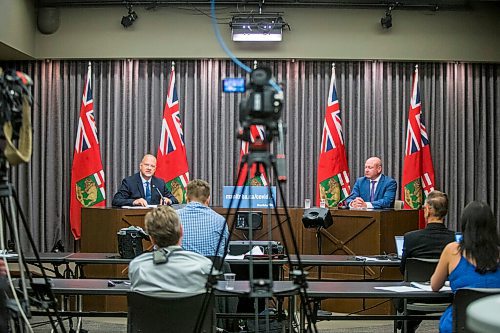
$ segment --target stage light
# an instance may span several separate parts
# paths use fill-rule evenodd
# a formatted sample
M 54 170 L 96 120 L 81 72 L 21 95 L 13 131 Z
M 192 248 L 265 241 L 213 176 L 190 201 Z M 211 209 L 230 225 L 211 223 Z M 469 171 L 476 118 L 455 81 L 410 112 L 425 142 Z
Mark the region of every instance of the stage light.
M 385 16 L 382 17 L 380 22 L 383 28 L 388 29 L 392 27 L 392 11 L 393 7 L 391 6 L 389 6 L 389 7 L 385 13 Z
M 242 15 L 237 15 L 233 16 L 230 25 L 232 32 L 232 41 L 242 41 L 240 42 L 251 41 L 256 42 L 271 41 L 275 42 L 282 41 L 282 37 L 283 27 L 289 25 L 284 22 L 282 17 L 278 14 L 244 14 Z
M 128 15 L 122 17 L 121 24 L 126 28 L 130 27 L 133 23 L 138 17 L 138 16 L 135 11 L 132 10 L 132 5 L 128 4 L 127 6 L 128 10 Z

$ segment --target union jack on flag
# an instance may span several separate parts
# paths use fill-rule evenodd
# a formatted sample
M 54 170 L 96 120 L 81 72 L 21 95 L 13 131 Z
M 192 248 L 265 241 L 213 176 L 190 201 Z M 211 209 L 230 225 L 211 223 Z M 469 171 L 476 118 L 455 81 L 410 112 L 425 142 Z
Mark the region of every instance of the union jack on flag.
M 157 154 L 157 167 L 155 175 L 165 180 L 167 187 L 180 203 L 186 203 L 185 192 L 187 184 L 189 181 L 189 171 L 184 142 L 184 138 L 181 121 L 179 107 L 179 102 L 175 84 L 175 70 L 174 65 L 172 65 L 165 106 L 163 113 L 162 125 L 160 141 Z
M 90 131 L 93 136 L 96 143 L 99 143 L 97 136 L 97 130 L 95 122 L 93 106 L 93 98 L 92 93 L 91 80 L 87 79 L 83 94 L 81 110 L 84 114 L 84 117 L 79 117 L 77 132 L 77 137 L 75 145 L 75 151 L 80 153 L 93 147 L 88 137 L 84 124 L 85 118 L 87 121 L 87 123 L 90 127 Z
M 412 88 L 412 94 L 409 115 L 407 133 L 406 152 L 406 156 L 416 152 L 420 151 L 421 148 L 429 144 L 428 134 L 424 124 L 424 120 L 421 111 L 421 107 L 420 94 L 418 86 L 418 76 L 414 80 L 414 84 Z
M 350 185 L 348 165 L 343 137 L 342 122 L 340 116 L 340 105 L 338 100 L 335 82 L 335 66 L 332 64 L 332 73 L 323 128 L 322 135 L 321 149 L 319 158 L 316 197 L 317 204 L 322 199 L 324 199 L 327 207 L 336 207 L 340 201 L 347 197 L 350 193 Z
M 261 163 L 259 166 L 259 174 L 257 177 L 257 166 L 254 164 L 251 169 L 250 175 L 247 181 L 247 185 L 254 186 L 258 186 L 262 185 L 264 186 L 268 184 L 267 177 L 264 166 Z M 261 125 L 250 125 L 250 139 L 251 143 L 255 143 L 257 140 L 264 141 L 265 137 L 265 127 Z M 243 156 L 249 153 L 250 142 L 242 140 L 241 142 L 240 157 L 239 164 L 241 168 L 241 165 Z M 247 176 L 248 172 L 247 164 L 244 164 L 240 173 L 240 177 L 237 181 L 237 185 L 240 186 L 244 185 L 244 181 Z
M 430 143 L 421 108 L 421 102 L 418 81 L 418 66 L 416 66 L 413 76 L 412 90 L 407 127 L 407 133 L 402 181 L 402 196 L 406 209 L 420 209 L 429 193 L 434 190 L 435 184 L 434 170 L 431 156 Z M 420 225 L 421 228 L 425 227 L 425 222 L 423 219 L 423 214 L 421 214 Z
M 75 239 L 79 239 L 81 231 L 81 207 L 105 206 L 105 190 L 104 173 L 100 153 L 99 141 L 97 135 L 97 130 L 96 121 L 94 115 L 93 100 L 91 80 L 91 66 L 89 62 L 86 81 L 85 83 L 78 121 L 76 139 L 74 149 L 71 177 L 70 218 L 71 230 Z

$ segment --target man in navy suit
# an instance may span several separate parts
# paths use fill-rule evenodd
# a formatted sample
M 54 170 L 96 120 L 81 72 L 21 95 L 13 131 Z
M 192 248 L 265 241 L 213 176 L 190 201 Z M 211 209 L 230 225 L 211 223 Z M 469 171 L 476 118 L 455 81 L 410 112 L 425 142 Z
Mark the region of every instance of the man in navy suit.
M 382 163 L 379 157 L 370 157 L 365 163 L 365 176 L 357 179 L 350 195 L 346 200 L 346 204 L 351 208 L 357 209 L 370 208 L 378 209 L 393 208 L 397 188 L 397 184 L 395 180 L 382 174 Z
M 169 205 L 178 203 L 177 199 L 166 188 L 164 180 L 154 176 L 156 168 L 156 157 L 147 153 L 143 158 L 140 164 L 140 171 L 132 176 L 124 178 L 117 192 L 113 197 L 112 206 L 141 206 L 146 207 L 149 205 L 156 205 L 160 204 L 165 205 Z

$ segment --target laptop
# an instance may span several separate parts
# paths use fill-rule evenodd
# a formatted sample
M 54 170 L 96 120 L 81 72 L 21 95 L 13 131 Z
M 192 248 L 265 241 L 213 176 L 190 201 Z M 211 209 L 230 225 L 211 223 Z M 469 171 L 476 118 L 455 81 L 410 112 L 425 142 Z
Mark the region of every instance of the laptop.
M 403 246 L 404 240 L 404 236 L 394 236 L 395 238 L 396 249 L 397 253 L 397 257 L 400 259 L 402 258 Z

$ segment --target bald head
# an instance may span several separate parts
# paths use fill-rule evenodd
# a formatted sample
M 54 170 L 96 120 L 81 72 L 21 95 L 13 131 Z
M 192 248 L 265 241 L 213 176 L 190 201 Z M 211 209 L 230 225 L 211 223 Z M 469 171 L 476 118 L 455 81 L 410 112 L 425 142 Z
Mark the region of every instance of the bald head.
M 154 174 L 156 169 L 156 157 L 150 154 L 146 154 L 143 158 L 140 164 L 140 171 L 142 176 L 145 180 L 149 180 Z
M 376 179 L 382 172 L 382 162 L 380 158 L 376 157 L 370 157 L 365 163 L 365 177 L 372 180 Z

